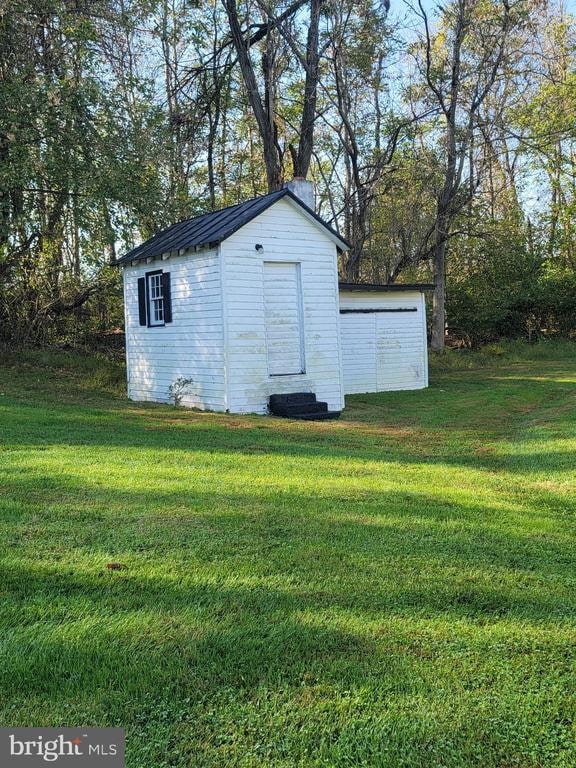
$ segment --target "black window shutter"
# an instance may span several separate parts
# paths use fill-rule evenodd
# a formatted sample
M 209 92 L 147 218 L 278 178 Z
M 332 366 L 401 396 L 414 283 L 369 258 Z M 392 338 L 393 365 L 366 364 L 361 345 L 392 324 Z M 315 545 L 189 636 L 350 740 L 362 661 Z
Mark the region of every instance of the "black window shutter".
M 139 321 L 140 325 L 147 326 L 146 296 L 146 292 L 145 277 L 143 277 L 138 279 L 138 293 L 139 315 Z
M 171 290 L 170 272 L 162 272 L 162 282 L 164 309 L 164 322 L 168 323 L 172 322 L 172 313 Z

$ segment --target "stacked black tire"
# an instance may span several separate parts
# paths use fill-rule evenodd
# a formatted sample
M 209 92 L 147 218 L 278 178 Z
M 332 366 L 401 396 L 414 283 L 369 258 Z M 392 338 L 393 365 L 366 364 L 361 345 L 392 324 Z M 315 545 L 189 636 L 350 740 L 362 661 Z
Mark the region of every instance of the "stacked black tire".
M 269 404 L 270 412 L 275 415 L 287 418 L 303 420 L 324 420 L 335 419 L 340 416 L 341 411 L 329 411 L 327 403 L 323 402 L 317 401 L 315 393 L 291 393 L 289 394 L 275 394 L 270 396 Z

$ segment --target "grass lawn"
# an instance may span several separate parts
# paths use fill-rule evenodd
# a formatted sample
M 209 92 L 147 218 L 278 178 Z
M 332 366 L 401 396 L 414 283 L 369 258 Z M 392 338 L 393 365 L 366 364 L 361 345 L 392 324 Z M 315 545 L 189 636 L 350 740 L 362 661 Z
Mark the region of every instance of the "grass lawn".
M 427 391 L 349 397 L 341 421 L 315 424 L 268 418 L 217 415 L 125 401 L 115 366 L 90 358 L 44 353 L 4 354 L 0 377 L 0 725 L 107 725 L 127 728 L 128 768 L 160 768 L 164 766 L 450 768 L 576 767 L 576 356 L 435 372 Z M 110 561 L 124 564 L 122 571 L 105 568 Z

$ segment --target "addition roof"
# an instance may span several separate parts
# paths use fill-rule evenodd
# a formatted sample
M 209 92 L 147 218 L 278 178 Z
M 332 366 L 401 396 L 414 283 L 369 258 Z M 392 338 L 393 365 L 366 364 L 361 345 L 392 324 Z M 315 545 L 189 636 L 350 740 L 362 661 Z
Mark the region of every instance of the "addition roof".
M 361 283 L 339 282 L 339 289 L 343 291 L 358 291 L 381 292 L 423 291 L 433 290 L 435 286 L 431 283 L 410 283 L 377 284 Z

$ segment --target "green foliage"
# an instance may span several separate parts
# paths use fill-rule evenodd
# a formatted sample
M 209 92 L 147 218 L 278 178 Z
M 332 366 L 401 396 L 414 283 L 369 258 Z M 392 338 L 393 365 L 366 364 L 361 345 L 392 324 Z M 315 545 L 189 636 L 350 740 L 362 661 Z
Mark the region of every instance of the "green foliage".
M 539 284 L 537 296 L 534 301 L 540 328 L 547 333 L 573 338 L 576 334 L 576 275 L 572 269 L 553 269 L 547 268 L 544 272 Z
M 448 304 L 447 308 L 451 332 L 470 341 L 473 345 L 506 336 L 511 338 L 527 336 L 532 316 L 532 301 L 537 290 L 541 268 L 541 257 L 527 251 L 525 232 L 513 222 L 507 221 L 499 224 L 488 224 L 482 237 L 465 240 L 453 244 L 448 279 Z
M 543 335 L 572 337 L 576 329 L 576 276 L 572 270 L 555 268 L 537 249 L 531 251 L 528 246 L 530 239 L 524 226 L 508 221 L 493 225 L 482 238 L 459 242 L 454 248 L 448 281 L 448 313 L 450 330 L 454 335 L 467 341 L 473 346 L 504 338 L 523 338 L 534 340 Z
M 109 271 L 110 261 L 167 224 L 265 192 L 266 176 L 256 122 L 231 50 L 225 10 L 221 2 L 138 0 L 55 0 L 51 3 L 12 0 L 0 13 L 0 341 L 13 343 L 79 343 L 123 325 L 119 277 Z M 463 49 L 456 137 L 463 163 L 459 190 L 451 204 L 448 252 L 449 333 L 475 345 L 499 338 L 574 333 L 575 216 L 574 129 L 576 37 L 574 19 L 555 6 L 513 6 L 512 30 L 494 93 L 486 101 L 469 138 L 466 101 L 493 64 L 491 45 L 503 5 L 465 0 L 469 22 Z M 430 15 L 432 38 L 430 80 L 426 78 L 422 18 L 410 11 L 406 19 L 386 15 L 385 2 L 322 2 L 320 38 L 321 60 L 312 170 L 321 211 L 352 242 L 359 280 L 428 280 L 446 157 L 443 123 L 431 83 L 448 88 L 455 4 L 449 2 Z M 272 109 L 278 129 L 278 149 L 286 174 L 290 174 L 289 145 L 297 145 L 303 95 L 309 7 L 306 2 L 282 27 L 260 38 L 250 51 L 262 94 L 262 57 L 269 44 L 274 53 Z M 241 1 L 247 29 L 261 31 L 262 9 Z
M 128 767 L 327 768 L 478 768 L 572 768 L 576 763 L 574 733 L 574 648 L 576 644 L 574 434 L 575 358 L 436 374 L 429 390 L 350 397 L 342 421 L 322 424 L 201 413 L 172 407 L 130 403 L 120 396 L 123 368 L 88 356 L 28 351 L 5 355 L 0 373 L 1 477 L 0 719 L 6 726 L 80 724 L 126 728 Z M 120 571 L 105 568 L 110 561 L 126 566 Z
M 420 266 L 421 257 L 420 252 L 434 227 L 435 203 L 435 191 L 441 184 L 440 158 L 434 150 L 418 149 L 408 143 L 396 153 L 394 173 L 384 178 L 379 188 L 370 218 L 370 239 L 366 246 L 367 256 L 364 265 L 364 274 L 367 282 L 387 282 L 401 274 L 405 281 L 409 281 L 411 276 L 407 275 L 409 269 L 425 271 Z
M 104 159 L 99 153 L 98 131 L 107 129 L 101 117 L 105 95 L 96 77 L 93 47 L 95 31 L 91 21 L 80 14 L 69 13 L 66 4 L 60 4 L 44 17 L 34 4 L 19 0 L 0 16 L 0 49 L 6 66 L 0 70 L 0 101 L 8 107 L 0 112 L 0 152 L 3 160 L 0 175 L 0 264 L 3 279 L 0 285 L 0 323 L 4 340 L 45 339 L 58 333 L 53 327 L 66 304 L 80 296 L 89 280 L 86 270 L 90 270 L 92 280 L 105 259 L 105 248 L 110 245 L 110 200 L 96 184 Z M 98 10 L 102 3 L 94 3 L 94 11 Z

